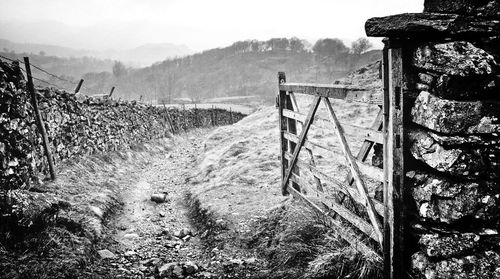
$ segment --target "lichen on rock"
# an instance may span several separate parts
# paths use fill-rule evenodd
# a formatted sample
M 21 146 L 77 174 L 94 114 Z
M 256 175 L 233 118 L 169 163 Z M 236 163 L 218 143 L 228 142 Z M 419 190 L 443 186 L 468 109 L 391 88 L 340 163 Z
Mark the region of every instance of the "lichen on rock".
M 431 136 L 433 135 L 424 130 L 413 130 L 408 133 L 408 138 L 410 146 L 410 152 L 414 158 L 426 164 L 430 167 L 438 171 L 448 174 L 464 178 L 469 176 L 469 179 L 476 178 L 483 178 L 494 179 L 500 177 L 500 172 L 498 165 L 500 162 L 500 148 L 497 146 L 482 146 L 472 147 L 465 145 L 459 145 L 445 146 Z
M 450 134 L 457 134 L 464 133 L 468 134 L 477 133 L 493 133 L 500 132 L 500 103 L 496 102 L 489 103 L 478 101 L 455 101 L 442 99 L 437 97 L 426 91 L 422 91 L 418 96 L 411 110 L 411 120 L 415 123 L 434 131 Z
M 412 56 L 412 65 L 422 70 L 430 71 L 455 76 L 486 75 L 494 73 L 497 65 L 492 55 L 468 42 L 464 41 L 455 41 L 444 43 L 429 43 L 416 47 Z
M 451 76 L 447 74 L 441 74 L 422 72 L 418 74 L 418 79 L 417 88 L 421 91 L 427 91 L 438 97 L 445 99 L 454 100 L 472 101 L 480 99 L 500 100 L 500 77 L 495 75 L 466 77 L 456 76 Z
M 500 2 L 496 0 L 426 0 L 424 4 L 424 12 L 435 13 L 445 13 L 450 14 L 450 13 L 467 15 L 492 16 L 500 17 Z
M 437 234 L 425 234 L 420 237 L 419 244 L 422 248 L 422 249 L 428 257 L 449 257 L 462 255 L 466 252 L 470 252 L 478 243 L 480 239 L 479 235 L 472 233 L 463 233 L 461 234 L 452 234 L 448 236 L 444 236 Z
M 410 182 L 411 195 L 418 210 L 418 214 L 422 219 L 427 220 L 438 221 L 447 224 L 453 224 L 466 218 L 485 221 L 499 220 L 500 210 L 500 189 L 495 188 L 495 183 L 490 181 L 458 181 L 453 179 L 426 173 L 419 171 L 411 171 L 406 174 Z
M 421 252 L 417 253 L 412 256 L 412 266 L 418 273 L 423 275 L 424 278 L 429 279 L 492 279 L 499 278 L 500 274 L 500 256 L 497 252 L 491 251 L 486 251 L 481 253 L 459 257 L 454 257 L 449 259 L 445 259 L 434 263 L 428 260 L 426 256 Z

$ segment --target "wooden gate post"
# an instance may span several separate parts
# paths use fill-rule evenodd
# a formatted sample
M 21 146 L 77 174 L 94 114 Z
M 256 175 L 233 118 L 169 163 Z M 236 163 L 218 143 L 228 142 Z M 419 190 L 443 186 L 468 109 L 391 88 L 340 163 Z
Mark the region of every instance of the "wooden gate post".
M 406 260 L 404 250 L 404 205 L 403 201 L 404 181 L 405 176 L 403 150 L 404 143 L 403 124 L 404 107 L 403 102 L 403 67 L 402 50 L 401 46 L 397 45 L 392 41 L 386 41 L 386 45 L 383 52 L 384 82 L 384 121 L 383 125 L 384 137 L 384 144 L 383 148 L 384 160 L 384 203 L 385 207 L 384 218 L 384 238 L 383 245 L 385 278 L 390 279 L 406 278 Z
M 279 124 L 280 132 L 281 158 L 281 180 L 283 183 L 285 176 L 288 163 L 285 157 L 285 153 L 287 150 L 288 145 L 287 141 L 284 137 L 284 134 L 287 129 L 287 124 L 283 115 L 283 110 L 285 107 L 286 91 L 281 91 L 280 89 L 279 93 L 278 98 Z M 286 77 L 284 72 L 278 72 L 278 85 L 286 82 Z M 282 189 L 282 195 L 288 195 L 288 192 L 285 186 Z
M 297 145 L 294 142 L 286 140 L 283 135 L 286 131 L 295 135 L 297 135 L 297 127 L 296 120 L 292 119 L 285 119 L 283 112 L 284 109 L 293 110 L 293 104 L 291 99 L 287 92 L 279 90 L 278 102 L 280 127 L 281 156 L 282 174 L 282 183 L 285 178 L 286 173 L 289 163 L 285 158 L 285 154 L 287 151 L 293 154 Z M 286 76 L 284 72 L 278 72 L 278 85 L 286 83 Z M 289 195 L 286 189 L 286 185 L 284 185 L 282 191 L 282 195 Z M 300 189 L 300 186 L 294 182 L 291 182 L 294 188 L 298 190 Z
M 47 158 L 49 169 L 51 179 L 54 180 L 56 179 L 55 171 L 51 151 L 49 146 L 49 142 L 43 121 L 39 109 L 36 95 L 33 82 L 31 71 L 29 58 L 24 56 L 24 59 L 26 70 L 28 82 L 27 83 L 28 89 L 30 93 L 35 116 L 38 129 L 42 137 L 42 141 L 45 153 Z

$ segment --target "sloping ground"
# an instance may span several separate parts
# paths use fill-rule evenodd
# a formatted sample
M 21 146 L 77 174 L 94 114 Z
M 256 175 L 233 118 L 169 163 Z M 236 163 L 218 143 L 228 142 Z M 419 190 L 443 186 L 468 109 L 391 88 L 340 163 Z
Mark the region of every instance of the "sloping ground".
M 222 127 L 214 131 L 205 142 L 204 153 L 200 159 L 200 171 L 199 175 L 200 183 L 193 188 L 192 192 L 202 203 L 204 207 L 238 224 L 240 220 L 247 220 L 265 214 L 265 210 L 279 204 L 284 199 L 278 186 L 280 179 L 279 145 L 277 125 L 278 121 L 276 110 L 272 107 L 265 107 L 234 125 Z
M 106 232 L 106 224 L 110 217 L 122 207 L 123 193 L 125 188 L 139 178 L 140 173 L 134 171 L 148 165 L 153 156 L 167 153 L 173 143 L 168 139 L 161 139 L 146 144 L 136 145 L 131 149 L 99 155 L 95 155 L 79 158 L 65 164 L 58 173 L 58 179 L 54 182 L 48 182 L 41 188 L 37 188 L 36 192 L 19 190 L 14 194 L 26 200 L 25 196 L 29 195 L 32 202 L 30 206 L 23 207 L 26 224 L 22 222 L 11 234 L 13 240 L 23 240 L 4 243 L 5 247 L 0 245 L 0 278 L 93 278 L 93 271 L 87 268 L 97 259 L 95 245 Z M 31 215 L 25 210 L 31 210 L 35 214 Z M 28 225 L 34 221 L 36 225 Z
M 322 268 L 326 261 L 337 261 L 345 256 L 346 245 L 340 245 L 335 236 L 329 236 L 336 241 L 319 243 L 320 248 L 308 244 L 327 232 L 321 221 L 296 202 L 291 203 L 281 195 L 280 182 L 280 146 L 277 108 L 272 107 L 264 107 L 234 125 L 219 128 L 212 133 L 205 142 L 204 152 L 199 159 L 200 170 L 197 176 L 198 182 L 192 189 L 193 198 L 199 201 L 200 207 L 209 211 L 214 217 L 228 220 L 229 224 L 242 239 L 248 240 L 248 234 L 251 234 L 249 246 L 267 251 L 271 246 L 280 247 L 278 254 L 271 252 L 270 265 L 274 270 L 299 268 L 296 274 L 285 271 L 274 274 L 274 278 L 288 278 L 288 276 L 303 275 L 309 263 L 309 271 L 317 275 L 310 278 L 317 278 L 327 267 Z M 314 158 L 320 169 L 339 179 L 344 179 L 348 172 L 339 144 L 331 123 L 326 122 L 328 115 L 325 107 L 322 103 L 309 134 L 309 139 L 335 149 L 336 152 L 326 153 L 321 150 L 313 150 Z M 370 127 L 380 109 L 375 106 L 332 100 L 338 118 L 342 122 L 363 127 Z M 378 79 L 378 62 L 347 76 L 341 83 L 358 84 L 380 91 L 381 83 Z M 300 249 L 306 249 L 306 254 L 290 256 L 291 246 L 287 244 L 286 236 L 294 233 L 303 237 L 300 243 Z M 357 153 L 362 142 L 363 135 L 347 135 L 353 154 Z M 298 95 L 297 98 L 300 110 L 306 114 L 312 98 Z M 380 183 L 368 182 L 370 195 L 374 195 Z M 302 265 L 290 266 L 293 257 L 302 258 Z M 317 226 L 323 226 L 315 235 L 303 234 Z M 290 257 L 290 260 L 280 259 L 284 262 L 271 262 L 280 257 Z M 332 273 L 348 275 L 339 269 L 334 268 Z M 352 251 L 348 250 L 358 262 L 362 262 Z M 363 266 L 351 263 L 350 268 Z M 308 160 L 304 151 L 301 159 Z M 311 262 L 317 255 L 319 259 Z M 333 274 L 326 272 L 326 277 Z M 299 228 L 306 229 L 300 232 Z M 335 253 L 326 254 L 326 251 Z
M 247 220 L 252 216 L 261 216 L 267 209 L 277 205 L 285 198 L 281 196 L 280 183 L 280 149 L 278 119 L 278 110 L 273 107 L 263 107 L 234 125 L 221 127 L 214 131 L 205 142 L 204 154 L 200 158 L 200 171 L 198 175 L 199 183 L 192 191 L 208 208 L 219 213 L 237 224 L 242 220 Z M 327 172 L 340 178 L 345 177 L 347 171 L 338 141 L 334 132 L 332 124 L 322 120 L 329 120 L 326 108 L 321 104 L 309 135 L 309 140 L 327 145 L 339 152 L 328 154 L 321 150 L 313 150 L 317 164 Z M 375 106 L 332 100 L 338 118 L 342 122 L 363 127 L 370 127 L 379 109 Z M 362 74 L 353 73 L 341 82 L 352 84 L 362 84 L 368 87 L 375 87 L 379 86 L 378 75 L 378 67 L 375 63 L 366 67 Z M 357 152 L 362 142 L 362 135 L 347 135 L 353 154 Z M 302 112 L 307 113 L 312 97 L 297 94 L 298 103 Z
M 261 263 L 249 252 L 220 246 L 220 251 L 210 243 L 210 233 L 200 229 L 196 221 L 210 216 L 195 216 L 200 208 L 185 193 L 193 185 L 190 181 L 197 166 L 196 159 L 210 130 L 206 129 L 195 129 L 166 139 L 153 141 L 136 146 L 131 150 L 113 152 L 85 157 L 69 162 L 58 174 L 58 180 L 38 189 L 33 195 L 38 196 L 50 210 L 44 210 L 42 226 L 31 226 L 19 241 L 0 246 L 0 278 L 248 278 L 261 269 Z

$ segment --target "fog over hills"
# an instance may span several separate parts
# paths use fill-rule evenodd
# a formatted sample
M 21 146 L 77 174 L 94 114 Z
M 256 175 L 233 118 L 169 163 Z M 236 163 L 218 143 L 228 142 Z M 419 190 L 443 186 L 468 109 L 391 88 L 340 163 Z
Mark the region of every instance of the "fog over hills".
M 130 37 L 133 32 L 135 37 L 140 37 L 148 28 L 139 24 L 122 24 L 118 26 L 97 25 L 85 27 L 68 26 L 59 22 L 51 21 L 21 22 L 15 21 L 0 21 L 0 50 L 14 51 L 20 53 L 24 52 L 37 54 L 42 52 L 48 55 L 63 57 L 79 57 L 88 56 L 103 59 L 119 60 L 130 66 L 147 66 L 157 61 L 188 55 L 194 52 L 185 45 L 158 41 L 154 42 L 139 39 L 130 41 Z
M 370 44 L 360 47 L 354 43 L 351 47 L 346 46 L 340 39 L 323 39 L 318 41 L 311 47 L 309 42 L 296 38 L 275 38 L 265 41 L 252 40 L 236 42 L 229 46 L 222 48 L 216 48 L 180 58 L 166 60 L 156 63 L 149 67 L 129 69 L 115 65 L 112 73 L 87 73 L 83 77 L 90 92 L 103 92 L 116 85 L 115 97 L 127 99 L 142 99 L 149 102 L 174 102 L 178 98 L 184 98 L 197 102 L 219 97 L 258 96 L 259 102 L 271 104 L 274 100 L 276 88 L 276 76 L 278 71 L 285 71 L 290 79 L 299 82 L 309 82 L 330 83 L 362 65 L 379 60 L 381 55 L 381 50 L 369 50 Z

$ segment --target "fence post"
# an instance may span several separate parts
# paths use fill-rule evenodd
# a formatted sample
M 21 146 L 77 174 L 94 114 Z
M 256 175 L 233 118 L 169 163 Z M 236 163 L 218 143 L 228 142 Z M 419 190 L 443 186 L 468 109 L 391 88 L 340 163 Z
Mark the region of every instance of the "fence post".
M 164 109 L 166 114 L 166 118 L 170 127 L 172 134 L 175 134 L 175 130 L 173 124 L 169 115 L 168 109 L 167 109 L 165 104 L 163 104 Z
M 384 238 L 383 245 L 385 278 L 391 279 L 406 278 L 406 268 L 407 264 L 405 256 L 404 245 L 404 205 L 403 201 L 404 193 L 404 159 L 403 152 L 404 148 L 403 119 L 403 83 L 403 69 L 402 50 L 401 46 L 395 46 L 394 42 L 387 41 L 383 51 L 384 101 L 384 121 L 383 125 L 384 137 L 383 153 L 384 155 L 384 203 L 385 207 L 384 216 Z
M 81 79 L 78 84 L 77 87 L 76 87 L 74 92 L 75 94 L 79 92 L 84 81 L 84 79 Z
M 49 143 L 43 120 L 40 113 L 37 100 L 33 82 L 30 66 L 30 62 L 28 57 L 24 57 L 24 59 L 28 81 L 27 85 L 31 96 L 33 108 L 35 113 L 35 116 L 39 132 L 42 136 L 42 141 L 44 149 L 47 159 L 49 167 L 50 176 L 52 180 L 55 180 L 56 178 L 52 155 L 50 150 Z
M 217 114 L 218 110 L 216 106 L 215 105 L 214 116 L 214 125 L 217 126 L 218 124 L 218 112 Z
M 198 114 L 197 106 L 195 103 L 194 108 L 194 127 L 199 127 Z
M 233 118 L 232 109 L 230 106 L 230 124 L 233 124 Z
M 212 105 L 211 114 L 210 112 L 211 121 L 211 125 L 214 126 L 215 126 L 214 119 L 214 105 Z
M 108 98 L 112 98 L 111 97 L 115 89 L 115 87 L 113 86 L 110 91 L 109 96 L 108 94 Z
M 183 120 L 184 126 L 183 128 L 186 133 L 187 128 L 187 124 L 186 113 L 185 105 L 184 104 L 182 105 L 183 111 Z

